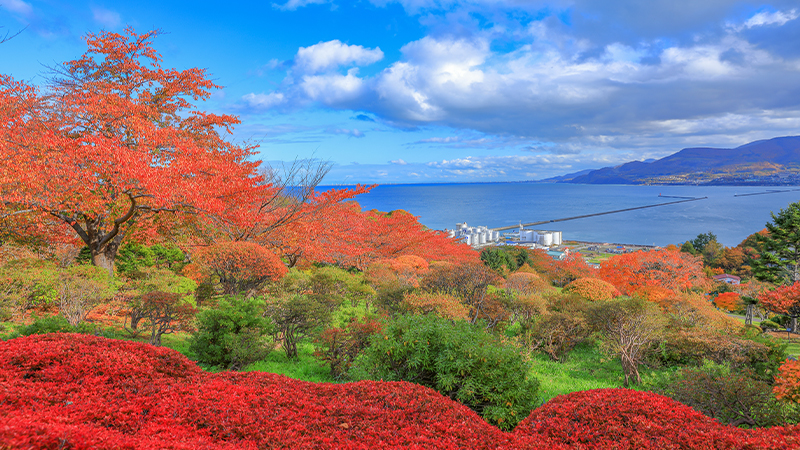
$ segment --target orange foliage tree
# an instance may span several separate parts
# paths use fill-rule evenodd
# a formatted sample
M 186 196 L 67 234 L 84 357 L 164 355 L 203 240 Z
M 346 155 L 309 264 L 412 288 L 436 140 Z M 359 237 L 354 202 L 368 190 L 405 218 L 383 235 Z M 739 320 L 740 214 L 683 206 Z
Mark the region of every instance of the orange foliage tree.
M 776 378 L 773 391 L 777 398 L 791 401 L 796 403 L 800 403 L 800 361 L 795 360 L 784 363 L 779 369 L 779 374 Z
M 225 294 L 234 294 L 247 292 L 260 287 L 268 281 L 274 281 L 286 274 L 287 268 L 276 255 L 256 243 L 248 242 L 223 242 L 197 250 L 197 257 L 198 265 L 205 268 L 218 278 Z
M 791 285 L 781 286 L 772 291 L 765 291 L 759 297 L 760 302 L 763 307 L 772 312 L 781 314 L 785 314 L 791 317 L 791 332 L 797 332 L 797 317 L 800 316 L 800 281 Z
M 735 292 L 726 292 L 724 293 L 720 293 L 714 300 L 714 304 L 719 308 L 726 311 L 736 311 L 741 309 L 743 303 L 739 294 Z
M 669 294 L 697 288 L 705 288 L 708 284 L 708 280 L 703 271 L 702 260 L 687 253 L 665 250 L 640 251 L 613 256 L 601 264 L 598 274 L 599 278 L 614 285 L 625 295 L 639 295 L 649 298 L 650 291 L 658 291 L 662 294 Z
M 585 277 L 575 280 L 564 287 L 563 292 L 574 293 L 588 300 L 592 301 L 609 300 L 620 295 L 620 292 L 612 284 L 596 278 Z
M 197 109 L 193 103 L 208 98 L 218 86 L 211 82 L 203 69 L 176 70 L 161 67 L 162 58 L 150 44 L 157 31 L 140 34 L 129 28 L 122 34 L 107 32 L 86 35 L 88 50 L 79 58 L 57 67 L 43 92 L 5 76 L 0 79 L 0 183 L 4 213 L 24 213 L 35 217 L 43 225 L 54 219 L 78 236 L 90 250 L 93 263 L 112 272 L 117 251 L 124 238 L 138 225 L 146 229 L 148 220 L 159 213 L 216 215 L 224 213 L 229 202 L 243 202 L 257 190 L 256 163 L 247 161 L 254 149 L 231 144 L 224 137 L 239 120 L 234 116 L 213 114 Z M 60 235 L 53 232 L 50 237 L 54 239 Z
M 515 272 L 508 276 L 505 283 L 506 289 L 516 294 L 523 296 L 527 296 L 533 294 L 541 293 L 549 289 L 553 289 L 540 275 L 528 272 Z
M 561 287 L 579 278 L 589 276 L 591 269 L 580 255 L 571 254 L 563 260 L 556 260 L 550 256 L 543 250 L 533 250 L 529 252 L 529 264 L 532 269 L 548 278 L 552 284 Z M 524 267 L 519 270 L 525 270 Z
M 441 317 L 457 320 L 464 320 L 468 318 L 469 308 L 462 303 L 459 298 L 449 294 L 434 292 L 410 292 L 405 294 L 401 304 L 403 308 L 410 312 L 417 314 L 435 314 Z
M 284 256 L 291 255 L 291 259 L 332 263 L 345 267 L 365 268 L 374 261 L 408 255 L 418 256 L 428 261 L 470 262 L 479 261 L 479 254 L 467 245 L 450 238 L 440 232 L 425 228 L 414 216 L 404 211 L 385 213 L 374 211 L 363 211 L 356 202 L 338 202 L 320 210 L 317 214 L 295 222 L 276 235 L 274 242 Z

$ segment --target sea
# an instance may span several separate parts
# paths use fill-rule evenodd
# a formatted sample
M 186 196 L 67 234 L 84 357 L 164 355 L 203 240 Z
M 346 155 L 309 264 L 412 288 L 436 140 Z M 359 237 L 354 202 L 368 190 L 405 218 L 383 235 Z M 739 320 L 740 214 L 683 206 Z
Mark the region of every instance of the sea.
M 535 229 L 562 231 L 564 240 L 664 246 L 671 244 L 679 245 L 701 233 L 713 232 L 721 244 L 729 247 L 737 245 L 748 236 L 764 228 L 766 223 L 772 220 L 770 213 L 777 213 L 791 203 L 800 201 L 800 186 L 651 186 L 562 184 L 523 182 L 500 183 L 423 184 L 380 185 L 356 198 L 364 210 L 376 209 L 381 211 L 404 210 L 418 217 L 421 223 L 432 229 L 454 229 L 457 223 L 465 222 L 470 226 L 505 227 L 526 223 L 539 222 L 678 201 L 691 198 L 703 198 L 699 200 L 537 225 Z M 320 186 L 320 191 L 343 186 Z

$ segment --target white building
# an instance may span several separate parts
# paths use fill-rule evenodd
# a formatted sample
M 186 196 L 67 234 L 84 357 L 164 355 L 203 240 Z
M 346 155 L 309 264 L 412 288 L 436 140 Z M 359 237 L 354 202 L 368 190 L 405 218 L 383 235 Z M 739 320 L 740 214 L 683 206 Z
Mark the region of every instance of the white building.
M 477 246 L 489 244 L 497 242 L 500 240 L 500 233 L 484 226 L 470 227 L 465 223 L 458 223 L 455 230 L 449 230 L 448 234 L 451 238 L 460 239 L 469 245 L 473 246 Z
M 531 230 L 526 230 L 520 224 L 519 233 L 519 239 L 520 243 L 532 243 L 548 247 L 553 246 L 561 245 L 562 241 L 562 231 Z

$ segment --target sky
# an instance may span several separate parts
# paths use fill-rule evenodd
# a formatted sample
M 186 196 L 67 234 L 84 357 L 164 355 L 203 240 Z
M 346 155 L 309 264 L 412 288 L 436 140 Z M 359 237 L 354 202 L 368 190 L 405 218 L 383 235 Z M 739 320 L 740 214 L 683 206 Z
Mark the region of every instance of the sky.
M 666 156 L 686 147 L 735 147 L 755 140 L 800 134 L 800 2 L 794 0 L 741 1 L 737 0 L 464 0 L 299 0 L 211 2 L 206 0 L 113 2 L 108 1 L 0 0 L 0 37 L 20 33 L 0 45 L 0 72 L 42 86 L 46 81 L 47 67 L 77 58 L 87 49 L 83 38 L 87 33 L 122 32 L 128 25 L 140 33 L 156 29 L 164 31 L 152 44 L 163 56 L 163 66 L 180 69 L 202 67 L 221 88 L 199 107 L 210 112 L 236 114 L 242 120 L 230 140 L 260 145 L 258 158 L 273 166 L 309 158 L 333 165 L 323 184 L 535 181 L 577 171 Z

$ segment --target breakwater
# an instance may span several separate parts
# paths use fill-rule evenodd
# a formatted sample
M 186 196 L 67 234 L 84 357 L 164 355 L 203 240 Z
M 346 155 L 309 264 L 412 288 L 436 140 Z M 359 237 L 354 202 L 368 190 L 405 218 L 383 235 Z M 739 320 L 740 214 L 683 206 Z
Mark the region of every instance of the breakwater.
M 707 199 L 709 197 L 697 197 L 695 198 L 687 198 L 680 200 L 655 204 L 639 206 L 602 212 L 549 220 L 520 224 L 520 225 L 495 228 L 491 228 L 496 231 L 503 231 L 515 229 L 521 227 L 532 227 L 545 224 L 560 222 L 593 217 L 630 211 L 640 210 L 650 208 L 696 201 Z

